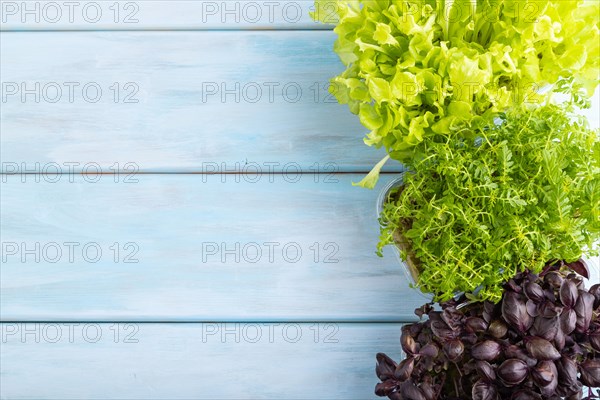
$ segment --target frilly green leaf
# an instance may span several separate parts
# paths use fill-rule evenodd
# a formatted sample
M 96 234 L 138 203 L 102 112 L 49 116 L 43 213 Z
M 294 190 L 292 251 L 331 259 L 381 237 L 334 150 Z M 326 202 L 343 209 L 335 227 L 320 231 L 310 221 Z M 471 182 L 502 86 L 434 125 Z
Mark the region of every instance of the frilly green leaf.
M 377 163 L 375 167 L 371 170 L 367 176 L 357 183 L 352 183 L 353 186 L 358 186 L 369 189 L 374 189 L 378 181 L 381 170 L 385 164 L 390 158 L 389 154 L 388 156 L 384 157 L 381 161 Z

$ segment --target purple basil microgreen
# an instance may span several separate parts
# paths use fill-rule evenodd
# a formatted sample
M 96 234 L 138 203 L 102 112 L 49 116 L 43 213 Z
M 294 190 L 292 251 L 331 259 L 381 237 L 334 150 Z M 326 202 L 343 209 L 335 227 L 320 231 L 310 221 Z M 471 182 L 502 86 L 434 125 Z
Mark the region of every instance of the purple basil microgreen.
M 439 304 L 441 310 L 430 305 L 421 308 L 424 312 L 422 321 L 402 327 L 403 347 L 415 349 L 399 366 L 383 355 L 378 355 L 377 376 L 386 383 L 377 385 L 376 392 L 393 400 L 419 399 L 432 400 L 484 399 L 503 400 L 525 399 L 544 400 L 569 400 L 590 398 L 583 385 L 594 387 L 600 384 L 600 316 L 593 308 L 597 286 L 588 292 L 581 286 L 578 275 L 570 273 L 563 263 L 546 271 L 552 278 L 542 278 L 529 272 L 519 273 L 514 277 L 512 285 L 507 285 L 503 298 L 499 304 L 469 301 L 465 296 Z M 539 315 L 532 319 L 526 303 L 535 304 Z M 520 308 L 509 313 L 507 305 Z M 533 322 L 523 324 L 522 318 Z M 572 287 L 580 287 L 575 293 Z
M 590 278 L 590 273 L 589 268 L 586 263 L 584 259 L 580 259 L 574 262 L 570 263 L 569 262 L 566 266 L 585 278 L 588 279 Z

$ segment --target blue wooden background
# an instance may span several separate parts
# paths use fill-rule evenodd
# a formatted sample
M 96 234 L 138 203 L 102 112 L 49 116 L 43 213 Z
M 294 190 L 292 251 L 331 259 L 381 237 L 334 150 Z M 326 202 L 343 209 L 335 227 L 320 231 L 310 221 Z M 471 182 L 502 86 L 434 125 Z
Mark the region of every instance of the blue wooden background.
M 310 21 L 311 1 L 80 1 L 70 9 L 61 1 L 0 1 L 1 136 L 1 233 L 0 305 L 1 331 L 0 399 L 373 399 L 375 353 L 383 351 L 399 359 L 400 324 L 415 320 L 412 310 L 427 300 L 409 287 L 392 250 L 379 259 L 374 252 L 378 236 L 376 203 L 379 193 L 352 187 L 383 154 L 362 144 L 364 130 L 353 116 L 326 93 L 327 80 L 344 69 L 331 49 L 336 38 L 330 27 Z M 395 178 L 402 166 L 390 162 L 379 186 Z M 598 98 L 587 116 L 598 126 Z M 592 260 L 595 281 L 599 281 L 598 260 Z

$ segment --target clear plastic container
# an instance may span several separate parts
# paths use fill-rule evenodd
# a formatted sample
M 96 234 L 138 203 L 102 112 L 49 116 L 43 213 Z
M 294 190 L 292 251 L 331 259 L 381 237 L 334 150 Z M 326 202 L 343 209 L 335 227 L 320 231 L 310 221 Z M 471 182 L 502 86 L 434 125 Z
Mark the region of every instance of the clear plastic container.
M 401 172 L 397 178 L 392 180 L 385 185 L 379 194 L 377 201 L 377 209 L 376 207 L 377 217 L 379 218 L 384 209 L 384 205 L 390 192 L 394 189 L 403 185 L 405 172 Z M 411 267 L 402 259 L 401 252 L 397 245 L 392 246 L 401 267 L 408 282 L 414 286 L 417 286 L 417 276 L 413 276 L 416 272 L 413 273 Z M 425 293 L 416 287 L 416 291 L 429 301 L 433 300 L 433 295 L 430 293 Z

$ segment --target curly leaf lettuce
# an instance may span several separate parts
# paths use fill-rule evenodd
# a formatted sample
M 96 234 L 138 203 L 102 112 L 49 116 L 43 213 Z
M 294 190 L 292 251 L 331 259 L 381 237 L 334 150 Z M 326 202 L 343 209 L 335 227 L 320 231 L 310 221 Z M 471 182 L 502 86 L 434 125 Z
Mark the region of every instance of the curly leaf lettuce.
M 373 147 L 385 147 L 390 157 L 410 165 L 424 154 L 424 142 L 440 140 L 451 132 L 465 131 L 516 104 L 541 104 L 548 99 L 540 94 L 543 88 L 550 93 L 557 82 L 565 78 L 572 79 L 575 85 L 584 89 L 587 96 L 592 96 L 599 82 L 598 73 L 600 67 L 599 2 L 579 0 L 317 0 L 313 19 L 334 24 L 337 38 L 334 48 L 347 69 L 332 81 L 331 90 L 341 104 L 347 104 L 369 131 L 364 142 Z

